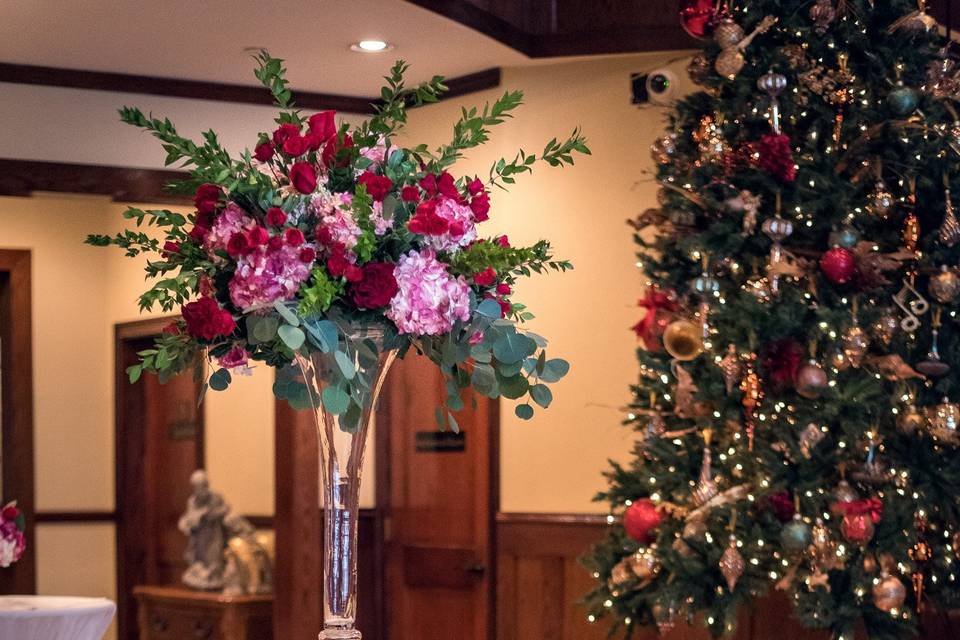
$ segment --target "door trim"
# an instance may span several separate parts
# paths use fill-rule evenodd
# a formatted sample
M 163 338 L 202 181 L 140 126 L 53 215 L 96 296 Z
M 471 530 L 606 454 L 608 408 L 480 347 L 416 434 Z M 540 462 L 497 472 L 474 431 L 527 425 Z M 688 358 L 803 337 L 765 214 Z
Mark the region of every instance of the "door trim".
M 34 593 L 36 588 L 35 507 L 35 490 L 34 467 L 35 462 L 34 435 L 31 250 L 0 250 L 0 271 L 6 274 L 10 294 L 6 303 L 0 299 L 0 305 L 8 304 L 8 308 L 0 310 L 9 316 L 10 321 L 0 328 L 9 344 L 8 361 L 4 363 L 4 375 L 2 411 L 2 451 L 15 452 L 17 459 L 26 464 L 3 464 L 3 495 L 0 499 L 16 499 L 26 519 L 26 551 L 19 562 L 0 572 L 0 593 Z
M 129 455 L 143 452 L 144 444 L 142 432 L 129 423 L 126 417 L 127 412 L 136 413 L 136 407 L 130 407 L 135 398 L 124 370 L 124 351 L 128 342 L 160 335 L 165 327 L 180 316 L 166 316 L 162 317 L 115 324 L 114 331 L 115 424 L 114 428 L 115 444 L 114 462 L 115 474 L 115 531 L 117 562 L 117 611 L 118 639 L 123 640 L 136 636 L 136 620 L 132 618 L 130 612 L 135 603 L 132 591 L 137 582 L 138 562 L 132 557 L 137 548 L 128 546 L 137 535 L 128 522 L 137 507 L 135 496 L 140 494 L 145 479 L 141 476 L 127 473 L 127 459 Z M 203 421 L 201 412 L 197 450 L 198 468 L 203 468 L 204 454 Z

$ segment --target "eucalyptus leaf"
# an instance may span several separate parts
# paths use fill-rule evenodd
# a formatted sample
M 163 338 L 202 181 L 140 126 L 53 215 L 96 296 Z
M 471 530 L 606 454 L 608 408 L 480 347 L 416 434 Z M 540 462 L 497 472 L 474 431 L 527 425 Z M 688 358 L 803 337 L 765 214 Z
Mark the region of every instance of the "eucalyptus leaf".
M 283 301 L 278 300 L 274 302 L 274 307 L 283 319 L 290 325 L 297 327 L 300 325 L 300 320 L 296 313 L 286 305 Z
M 451 430 L 455 433 L 460 433 L 460 427 L 458 422 L 455 417 L 452 413 L 448 413 L 447 416 Z
M 227 389 L 232 381 L 231 373 L 226 368 L 220 368 L 211 375 L 209 382 L 210 388 L 216 391 L 223 391 Z
M 508 378 L 500 378 L 499 382 L 500 394 L 509 399 L 518 399 L 526 395 L 529 389 L 529 384 L 526 378 L 521 375 Z
M 533 340 L 515 332 L 511 333 L 507 333 L 494 343 L 493 348 L 493 353 L 497 360 L 505 364 L 510 364 L 519 362 L 536 351 L 536 344 Z
M 472 385 L 476 391 L 484 395 L 488 395 L 493 389 L 496 386 L 497 382 L 494 370 L 490 365 L 478 363 L 474 368 L 471 378 Z
M 254 343 L 270 343 L 277 335 L 279 326 L 279 322 L 277 318 L 273 316 L 253 316 L 248 318 L 247 322 L 248 332 Z
M 523 420 L 529 420 L 533 417 L 534 413 L 534 409 L 528 404 L 523 404 L 515 406 L 515 413 L 517 417 Z
M 325 353 L 330 353 L 336 349 L 339 341 L 339 332 L 336 325 L 332 322 L 328 320 L 312 320 L 305 321 L 305 325 L 312 339 L 312 342 Z
M 349 408 L 351 401 L 350 397 L 342 388 L 330 386 L 324 389 L 322 393 L 322 398 L 323 406 L 331 413 L 335 415 L 343 415 Z
M 542 373 L 540 373 L 540 377 L 544 382 L 553 383 L 557 382 L 569 372 L 570 365 L 566 360 L 560 359 L 550 359 L 545 362 Z
M 353 380 L 357 373 L 354 364 L 345 352 L 341 351 L 336 351 L 334 355 L 335 361 L 344 377 L 348 380 Z
M 479 315 L 489 318 L 497 319 L 501 318 L 502 310 L 498 302 L 491 298 L 487 298 L 479 303 L 476 310 Z
M 303 330 L 296 326 L 285 324 L 278 327 L 278 335 L 286 346 L 295 351 L 301 348 L 306 340 L 306 336 Z
M 544 408 L 548 408 L 552 402 L 553 398 L 552 392 L 550 390 L 545 384 L 537 384 L 530 388 L 530 395 L 537 404 Z

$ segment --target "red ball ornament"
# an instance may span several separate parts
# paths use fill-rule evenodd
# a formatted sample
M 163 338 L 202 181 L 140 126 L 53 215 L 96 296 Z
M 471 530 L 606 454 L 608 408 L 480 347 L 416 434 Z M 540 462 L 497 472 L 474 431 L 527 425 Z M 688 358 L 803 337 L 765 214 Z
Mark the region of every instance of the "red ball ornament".
M 687 33 L 696 38 L 701 39 L 705 38 L 713 32 L 717 16 L 714 0 L 680 0 L 680 16 L 682 26 Z
M 875 529 L 874 522 L 869 514 L 859 514 L 849 513 L 843 516 L 841 527 L 841 531 L 845 539 L 851 543 L 863 545 L 872 539 Z
M 651 532 L 660 525 L 663 519 L 663 515 L 656 507 L 652 500 L 644 498 L 634 501 L 627 509 L 624 515 L 624 527 L 627 534 L 633 539 L 642 544 L 646 544 L 652 539 Z
M 821 257 L 819 263 L 822 271 L 827 279 L 832 283 L 838 285 L 846 284 L 852 280 L 856 274 L 857 269 L 855 255 L 849 249 L 842 247 L 833 247 L 824 253 Z

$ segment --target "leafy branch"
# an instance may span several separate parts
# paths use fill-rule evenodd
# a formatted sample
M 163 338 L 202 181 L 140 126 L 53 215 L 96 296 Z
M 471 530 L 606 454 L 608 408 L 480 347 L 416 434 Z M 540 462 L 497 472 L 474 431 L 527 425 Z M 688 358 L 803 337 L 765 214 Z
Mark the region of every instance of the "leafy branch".
M 553 167 L 558 167 L 574 164 L 573 153 L 577 152 L 587 155 L 591 154 L 586 139 L 577 128 L 565 141 L 559 142 L 555 137 L 547 143 L 539 157 L 535 154 L 527 154 L 521 149 L 512 161 L 508 163 L 505 159 L 500 159 L 491 167 L 489 183 L 502 189 L 504 184 L 515 184 L 514 176 L 525 173 L 532 173 L 533 167 L 538 161 L 543 162 Z
M 254 72 L 255 77 L 271 92 L 276 106 L 285 110 L 293 107 L 292 93 L 288 87 L 289 82 L 286 78 L 286 69 L 283 64 L 283 59 L 273 57 L 265 50 L 260 50 L 254 58 L 258 64 Z
M 509 280 L 522 276 L 528 277 L 533 273 L 541 274 L 549 270 L 563 272 L 574 269 L 572 263 L 566 260 L 555 259 L 549 242 L 543 239 L 530 247 L 503 247 L 495 242 L 484 240 L 473 244 L 467 249 L 446 257 L 449 263 L 451 274 L 470 276 L 490 267 Z
M 404 76 L 409 69 L 409 64 L 402 60 L 398 60 L 391 69 L 389 75 L 384 76 L 385 84 L 381 89 L 379 104 L 374 105 L 375 115 L 359 129 L 360 136 L 367 134 L 389 137 L 406 125 L 408 108 L 437 102 L 442 94 L 450 90 L 443 82 L 443 76 L 435 76 L 429 80 L 411 89 L 406 87 Z

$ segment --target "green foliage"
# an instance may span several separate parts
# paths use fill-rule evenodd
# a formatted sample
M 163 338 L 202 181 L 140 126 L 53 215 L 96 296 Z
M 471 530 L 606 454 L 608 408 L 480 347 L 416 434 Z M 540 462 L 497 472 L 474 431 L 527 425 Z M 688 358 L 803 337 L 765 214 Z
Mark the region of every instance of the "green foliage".
M 489 183 L 504 189 L 503 184 L 514 184 L 516 174 L 531 173 L 536 162 L 544 162 L 553 167 L 560 167 L 574 164 L 573 152 L 592 155 L 586 143 L 586 139 L 581 133 L 579 129 L 575 129 L 567 139 L 560 143 L 555 137 L 547 143 L 539 157 L 535 154 L 527 154 L 521 149 L 512 161 L 508 162 L 504 159 L 500 159 L 491 167 Z
M 316 267 L 312 272 L 310 280 L 301 288 L 300 293 L 299 314 L 305 317 L 323 315 L 331 306 L 343 293 L 343 281 L 331 279 L 324 268 Z

